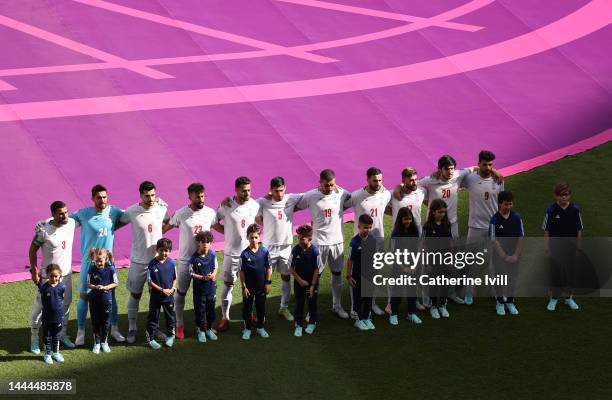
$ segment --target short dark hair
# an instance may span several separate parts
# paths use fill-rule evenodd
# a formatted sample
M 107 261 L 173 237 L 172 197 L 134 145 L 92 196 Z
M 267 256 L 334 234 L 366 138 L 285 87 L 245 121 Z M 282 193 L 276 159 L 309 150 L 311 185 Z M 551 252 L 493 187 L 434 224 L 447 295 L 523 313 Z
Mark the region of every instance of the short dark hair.
M 489 162 L 495 160 L 496 157 L 494 153 L 488 150 L 481 150 L 479 153 L 478 158 L 478 162 L 485 161 Z
M 156 249 L 159 250 L 166 250 L 171 251 L 172 249 L 172 242 L 170 239 L 164 238 L 162 238 L 158 240 L 156 244 Z
M 375 167 L 370 167 L 366 172 L 366 176 L 369 178 L 373 176 L 379 175 L 383 173 L 382 172 L 379 168 Z
M 498 195 L 498 204 L 502 204 L 504 202 L 513 202 L 513 193 L 510 191 L 509 191 L 503 190 L 505 191 L 501 191 Z
M 203 184 L 199 182 L 194 182 L 189 185 L 187 189 L 188 193 L 189 194 L 193 193 L 197 194 L 205 192 L 205 188 Z
M 270 182 L 270 187 L 273 188 L 277 188 L 283 186 L 285 186 L 285 182 L 284 178 L 280 176 L 275 176 L 277 177 L 272 178 Z
M 103 191 L 107 192 L 107 188 L 104 186 L 100 184 L 97 184 L 93 186 L 91 190 L 92 197 L 95 197 L 96 194 Z
M 328 182 L 334 179 L 335 179 L 336 175 L 334 171 L 331 169 L 325 169 L 320 172 L 320 180 Z
M 312 236 L 313 229 L 310 225 L 306 224 L 303 224 L 298 227 L 296 231 L 297 235 L 302 237 L 307 236 Z
M 56 212 L 58 210 L 66 207 L 66 205 L 63 201 L 59 201 L 55 201 L 52 203 L 51 202 L 50 209 L 52 214 Z
M 409 178 L 417 174 L 417 170 L 415 168 L 411 167 L 407 167 L 403 169 L 401 174 L 402 178 L 402 179 L 407 178 Z
M 555 195 L 560 195 L 565 192 L 567 192 L 571 194 L 571 190 L 570 186 L 567 182 L 564 181 L 556 183 L 553 190 Z
M 456 160 L 451 156 L 447 154 L 445 154 L 439 158 L 437 163 L 438 169 L 441 169 L 450 166 L 456 166 Z
M 212 243 L 214 239 L 213 234 L 209 231 L 201 231 L 196 234 L 195 239 L 196 242 Z
M 373 224 L 373 220 L 371 216 L 367 214 L 363 214 L 361 215 L 360 215 L 358 220 L 358 224 L 371 225 Z
M 248 177 L 244 176 L 239 176 L 241 177 L 236 178 L 235 183 L 235 188 L 239 188 L 241 186 L 246 185 L 251 183 L 251 181 Z
M 156 188 L 154 183 L 149 181 L 143 181 L 139 186 L 139 193 L 142 194 L 145 192 L 155 189 L 157 189 Z
M 52 272 L 58 270 L 56 271 L 60 271 L 60 276 L 61 274 L 61 267 L 57 264 L 52 263 L 46 266 L 46 274 L 48 275 Z
M 259 233 L 261 230 L 258 224 L 252 224 L 250 225 L 249 225 L 246 232 L 247 236 L 247 238 L 250 234 L 255 233 Z

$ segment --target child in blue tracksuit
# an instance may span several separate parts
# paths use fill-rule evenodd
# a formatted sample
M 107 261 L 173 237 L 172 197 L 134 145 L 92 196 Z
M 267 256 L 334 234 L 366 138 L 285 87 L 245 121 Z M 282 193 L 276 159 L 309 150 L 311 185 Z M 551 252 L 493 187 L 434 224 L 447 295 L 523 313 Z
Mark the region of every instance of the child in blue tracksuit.
M 373 220 L 368 214 L 362 214 L 358 220 L 358 234 L 353 237 L 349 245 L 349 257 L 346 264 L 347 279 L 352 289 L 353 296 L 354 310 L 358 313 L 358 318 L 354 326 L 361 330 L 373 330 L 375 327 L 371 320 L 371 315 L 373 300 L 372 294 L 373 290 L 371 285 L 369 284 L 372 272 L 372 265 L 373 255 L 377 247 L 376 239 L 370 235 L 373 224 Z
M 554 190 L 555 202 L 547 209 L 542 228 L 544 232 L 546 251 L 550 258 L 550 272 L 551 294 L 547 307 L 548 311 L 555 311 L 559 297 L 565 293 L 564 303 L 572 310 L 578 310 L 579 307 L 573 296 L 576 283 L 576 263 L 583 231 L 581 212 L 578 206 L 571 202 L 571 189 L 568 183 L 560 182 L 555 185 Z
M 41 296 L 42 308 L 42 321 L 43 337 L 45 349 L 44 361 L 48 364 L 53 364 L 53 360 L 60 362 L 64 362 L 64 358 L 59 351 L 60 336 L 62 328 L 62 322 L 64 318 L 64 297 L 66 289 L 64 283 L 60 282 L 61 274 L 61 268 L 56 264 L 49 264 L 46 268 L 47 282 L 40 281 L 38 285 Z
M 149 263 L 148 280 L 151 291 L 150 292 L 149 312 L 147 320 L 147 340 L 150 347 L 155 350 L 159 349 L 161 346 L 155 339 L 159 326 L 160 308 L 163 309 L 168 332 L 168 336 L 165 343 L 168 347 L 172 347 L 175 339 L 175 328 L 174 293 L 176 289 L 176 267 L 175 260 L 168 258 L 169 254 L 172 248 L 172 242 L 168 239 L 163 238 L 158 240 L 156 246 L 157 254 L 155 258 Z
M 213 240 L 213 236 L 210 231 L 204 231 L 199 233 L 194 237 L 198 247 L 196 252 L 192 256 L 189 264 L 190 272 L 193 282 L 193 298 L 197 331 L 197 337 L 199 342 L 205 343 L 207 339 L 214 340 L 218 339 L 212 328 L 215 317 L 216 283 L 216 277 L 218 265 L 215 251 L 211 249 Z
M 110 319 L 112 308 L 113 293 L 118 284 L 118 279 L 111 251 L 104 248 L 93 248 L 89 250 L 90 264 L 87 279 L 87 288 L 91 289 L 89 296 L 89 305 L 93 331 L 94 335 L 94 345 L 92 351 L 95 354 L 99 354 L 101 348 L 104 353 L 111 352 L 108 342 L 108 336 L 110 328 Z
M 260 236 L 260 227 L 256 224 L 252 224 L 247 229 L 247 237 L 249 241 L 249 246 L 240 254 L 240 276 L 243 298 L 243 316 L 245 327 L 243 331 L 242 338 L 247 341 L 251 337 L 252 321 L 251 319 L 254 302 L 257 316 L 257 333 L 264 338 L 268 338 L 269 335 L 264 328 L 265 314 L 265 308 L 266 296 L 271 292 L 271 269 L 269 259 L 269 252 L 265 246 L 261 246 L 259 242 Z
M 316 327 L 317 319 L 317 303 L 320 273 L 324 267 L 318 247 L 312 245 L 312 227 L 306 224 L 298 227 L 297 232 L 299 239 L 299 243 L 293 248 L 288 262 L 290 271 L 294 278 L 295 308 L 294 307 L 295 325 L 294 337 L 302 337 L 304 303 L 307 302 L 309 310 L 309 320 L 305 332 L 309 334 L 313 333 Z

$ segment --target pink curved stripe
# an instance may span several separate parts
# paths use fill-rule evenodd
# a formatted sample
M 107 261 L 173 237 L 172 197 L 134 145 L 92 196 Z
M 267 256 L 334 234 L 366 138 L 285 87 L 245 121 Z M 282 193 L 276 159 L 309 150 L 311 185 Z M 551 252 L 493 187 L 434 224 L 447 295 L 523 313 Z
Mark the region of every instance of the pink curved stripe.
M 337 60 L 314 54 L 310 54 L 297 50 L 293 47 L 287 47 L 223 31 L 218 30 L 195 24 L 136 9 L 106 1 L 100 0 L 73 0 L 73 1 L 109 11 L 157 23 L 163 25 L 169 26 L 204 35 L 229 41 L 260 49 L 269 50 L 310 61 L 321 63 L 333 62 Z
M 612 128 L 601 133 L 571 145 L 555 150 L 543 155 L 500 169 L 500 171 L 504 176 L 508 176 L 523 172 L 560 159 L 569 155 L 574 155 L 588 150 L 608 142 L 612 141 Z M 7 283 L 31 279 L 29 272 L 20 272 L 18 273 L 0 274 L 0 283 Z M 346 212 L 342 218 L 345 223 L 354 220 L 354 212 Z M 119 260 L 116 264 L 120 269 L 129 265 L 129 259 L 125 259 Z M 222 251 L 225 242 L 215 242 L 212 247 L 216 251 Z M 72 269 L 75 273 L 80 271 L 80 264 L 74 264 Z M 171 257 L 177 258 L 178 251 L 171 252 Z
M 15 90 L 16 90 L 16 88 L 8 83 L 4 81 L 0 80 L 0 91 Z
M 428 19 L 428 18 L 409 15 L 367 8 L 359 7 L 336 3 L 317 0 L 276 0 L 276 1 L 313 7 L 337 11 L 381 18 L 409 22 L 417 22 Z M 466 24 L 444 21 L 435 21 L 434 26 L 467 31 L 472 32 L 482 29 L 483 27 Z
M 500 173 L 506 176 L 508 176 L 520 173 L 560 159 L 566 156 L 580 153 L 608 142 L 612 141 L 612 128 L 596 135 L 559 149 L 550 152 L 516 164 L 500 169 Z
M 337 40 L 321 42 L 306 45 L 310 51 L 318 50 L 350 45 L 354 45 L 387 38 L 426 28 L 433 25 L 444 26 L 443 22 L 472 12 L 493 2 L 495 0 L 475 0 L 430 18 L 421 18 L 415 23 L 363 35 Z M 204 55 L 156 58 L 136 60 L 129 60 L 132 65 L 145 66 L 220 61 L 247 59 L 273 56 L 285 54 L 284 47 L 280 46 L 279 48 Z M 113 62 L 106 62 L 102 63 L 88 63 L 35 67 L 0 69 L 0 76 L 18 76 L 22 75 L 56 73 L 96 70 L 106 69 L 121 68 L 123 65 Z M 465 29 L 471 31 L 478 31 L 481 27 L 466 25 Z M 304 51 L 303 46 L 287 47 L 286 49 L 295 49 L 299 47 Z M 338 61 L 327 57 L 327 62 Z
M 115 64 L 119 68 L 124 68 L 145 76 L 155 79 L 164 79 L 173 78 L 173 76 L 153 69 L 146 66 L 134 65 L 130 61 L 123 58 L 73 40 L 36 27 L 0 14 L 0 25 L 4 26 L 63 47 L 87 56 Z
M 450 56 L 409 65 L 341 76 L 276 83 L 206 89 L 74 99 L 10 104 L 0 105 L 0 121 L 11 121 L 151 110 L 214 105 L 297 98 L 358 91 L 398 85 L 448 76 L 484 68 L 512 61 L 543 52 L 570 42 L 603 28 L 612 22 L 612 0 L 594 0 L 572 13 L 546 26 L 515 38 L 478 49 Z

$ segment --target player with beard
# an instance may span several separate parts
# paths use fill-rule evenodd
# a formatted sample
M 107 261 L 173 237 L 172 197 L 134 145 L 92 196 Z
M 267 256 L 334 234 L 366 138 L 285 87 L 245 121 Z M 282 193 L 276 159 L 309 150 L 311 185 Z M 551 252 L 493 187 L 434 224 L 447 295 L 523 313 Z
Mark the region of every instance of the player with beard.
M 176 339 L 184 339 L 184 317 L 185 297 L 191 282 L 191 278 L 189 266 L 189 262 L 192 256 L 197 249 L 197 243 L 194 238 L 198 233 L 208 231 L 217 223 L 216 212 L 212 208 L 205 206 L 205 201 L 206 197 L 204 185 L 198 182 L 194 182 L 188 186 L 187 191 L 190 204 L 181 208 L 175 212 L 169 222 L 164 228 L 164 232 L 170 231 L 173 227 L 179 227 L 179 247 L 177 279 L 177 290 L 175 294 L 176 328 Z
M 229 207 L 221 204 L 217 211 L 217 222 L 213 227 L 218 231 L 224 234 L 224 259 L 221 277 L 224 282 L 224 286 L 221 293 L 222 313 L 222 319 L 217 328 L 221 332 L 229 329 L 229 313 L 233 297 L 232 293 L 233 287 L 240 269 L 240 256 L 243 250 L 248 247 L 247 228 L 255 222 L 255 218 L 260 212 L 260 204 L 251 198 L 251 181 L 248 177 L 242 176 L 235 179 L 235 196 L 231 199 Z M 219 224 L 223 220 L 223 225 Z
M 69 218 L 66 204 L 61 201 L 55 201 L 50 205 L 52 219 L 39 224 L 29 250 L 30 269 L 32 276 L 32 281 L 38 286 L 47 281 L 46 267 L 51 264 L 57 264 L 61 270 L 61 281 L 65 284 L 63 319 L 60 337 L 64 345 L 68 348 L 74 348 L 74 344 L 66 334 L 69 318 L 70 305 L 72 301 L 72 247 L 76 223 L 74 219 Z M 31 351 L 35 354 L 40 354 L 39 333 L 43 311 L 43 305 L 39 289 L 37 290 L 31 315 Z M 42 262 L 43 268 L 39 269 L 37 251 L 42 248 Z
M 342 282 L 341 274 L 344 262 L 344 240 L 342 228 L 342 216 L 347 203 L 350 198 L 351 194 L 336 185 L 336 176 L 334 170 L 326 169 L 320 172 L 319 187 L 304 194 L 298 205 L 299 210 L 309 208 L 313 225 L 313 245 L 319 247 L 323 265 L 329 265 L 332 273 L 331 285 L 333 302 L 332 310 L 341 318 L 345 319 L 349 317 L 348 313 L 343 309 L 341 304 Z
M 104 186 L 97 184 L 91 190 L 94 206 L 80 209 L 70 215 L 81 228 L 81 253 L 82 261 L 79 285 L 80 298 L 77 304 L 77 321 L 78 329 L 75 344 L 79 346 L 84 344 L 85 334 L 85 326 L 88 309 L 88 293 L 92 290 L 87 287 L 88 255 L 90 248 L 102 248 L 113 251 L 115 229 L 123 212 L 120 208 L 108 204 L 108 191 Z M 116 341 L 121 342 L 125 341 L 125 337 L 119 332 L 118 324 L 117 301 L 113 291 L 111 318 L 111 335 Z
M 134 343 L 137 335 L 137 318 L 143 289 L 148 276 L 149 264 L 156 254 L 156 245 L 158 240 L 162 238 L 162 232 L 163 224 L 169 220 L 168 207 L 156 202 L 156 187 L 152 182 L 144 181 L 139 185 L 140 202 L 127 208 L 120 218 L 118 227 L 131 223 L 132 229 L 132 240 L 130 264 L 126 287 L 130 293 L 127 306 L 128 312 L 129 329 L 127 339 L 128 343 Z
M 278 313 L 288 321 L 295 320 L 288 308 L 291 292 L 290 276 L 288 260 L 291 254 L 293 239 L 293 217 L 296 206 L 302 198 L 302 194 L 286 194 L 285 178 L 278 176 L 271 179 L 270 186 L 270 195 L 257 199 L 261 207 L 260 216 L 256 217 L 256 222 L 264 226 L 263 243 L 270 253 L 270 267 L 280 273 L 282 281 L 280 307 Z
M 375 240 L 377 245 L 377 251 L 384 251 L 384 213 L 392 197 L 391 192 L 385 189 L 382 184 L 383 177 L 382 172 L 379 168 L 371 167 L 366 172 L 367 182 L 366 186 L 353 192 L 347 204 L 354 209 L 354 233 L 356 236 L 359 232 L 359 227 L 358 216 L 365 214 L 371 217 L 373 222 L 369 236 Z M 383 315 L 384 311 L 375 303 L 376 298 L 373 296 L 371 310 L 377 315 Z M 351 314 L 354 318 L 358 317 L 357 313 L 351 305 Z M 353 296 L 351 296 L 351 303 L 353 303 Z
M 498 194 L 504 190 L 503 178 L 494 170 L 493 163 L 495 156 L 491 151 L 483 150 L 479 153 L 478 160 L 478 167 L 477 171 L 472 172 L 465 177 L 462 183 L 462 187 L 466 187 L 469 194 L 469 213 L 467 243 L 476 246 L 480 249 L 484 248 L 485 242 L 488 238 L 489 232 L 489 226 L 491 219 L 498 209 Z M 474 287 L 469 284 L 466 288 L 466 292 L 464 300 L 465 304 L 469 305 L 473 304 Z M 476 273 L 475 268 L 472 266 L 466 268 L 465 273 L 469 276 L 474 276 Z

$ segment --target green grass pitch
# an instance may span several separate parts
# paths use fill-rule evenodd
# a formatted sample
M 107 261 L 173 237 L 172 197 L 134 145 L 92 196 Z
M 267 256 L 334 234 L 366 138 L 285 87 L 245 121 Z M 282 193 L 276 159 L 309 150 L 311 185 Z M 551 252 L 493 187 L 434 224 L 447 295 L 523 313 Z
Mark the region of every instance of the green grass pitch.
M 392 328 L 384 317 L 375 318 L 376 331 L 358 332 L 350 321 L 340 320 L 330 311 L 329 274 L 327 269 L 323 275 L 319 302 L 320 320 L 315 335 L 293 338 L 293 324 L 276 317 L 280 294 L 279 277 L 275 274 L 273 291 L 267 302 L 269 339 L 265 340 L 254 336 L 248 343 L 240 339 L 241 292 L 235 289 L 231 328 L 216 341 L 200 344 L 194 338 L 193 308 L 190 294 L 186 300 L 186 340 L 156 352 L 145 346 L 143 335 L 149 295 L 143 295 L 139 320 L 139 341 L 134 345 L 111 343 L 112 353 L 95 355 L 90 352 L 90 334 L 84 348 L 63 351 L 65 364 L 44 365 L 42 357 L 29 354 L 29 319 L 34 290 L 31 281 L 0 285 L 0 381 L 12 378 L 71 378 L 77 381 L 77 398 L 106 398 L 179 399 L 183 398 L 266 399 L 374 398 L 499 399 L 535 398 L 567 399 L 571 398 L 612 399 L 609 381 L 609 345 L 612 334 L 612 301 L 608 299 L 579 299 L 580 311 L 572 312 L 561 304 L 553 314 L 545 310 L 546 299 L 517 299 L 520 316 L 495 316 L 493 300 L 479 297 L 472 307 L 450 304 L 451 319 L 435 321 L 423 314 L 423 324 L 417 327 L 402 319 L 399 326 Z M 582 207 L 586 236 L 610 236 L 612 231 L 612 180 L 607 173 L 607 163 L 612 155 L 612 142 L 590 151 L 508 178 L 506 188 L 515 192 L 515 208 L 523 216 L 527 235 L 541 236 L 540 226 L 546 206 L 552 202 L 552 185 L 559 179 L 567 180 L 573 186 L 573 200 Z M 117 295 L 120 305 L 120 324 L 122 332 L 127 332 L 127 293 L 125 289 L 127 270 L 121 270 Z M 460 222 L 463 236 L 467 228 L 466 194 L 462 192 L 460 200 Z M 75 297 L 69 330 L 73 338 L 76 331 L 76 301 Z M 345 226 L 346 239 L 352 236 L 352 226 Z M 349 296 L 345 286 L 343 297 L 346 309 Z M 394 184 L 388 176 L 387 186 Z

